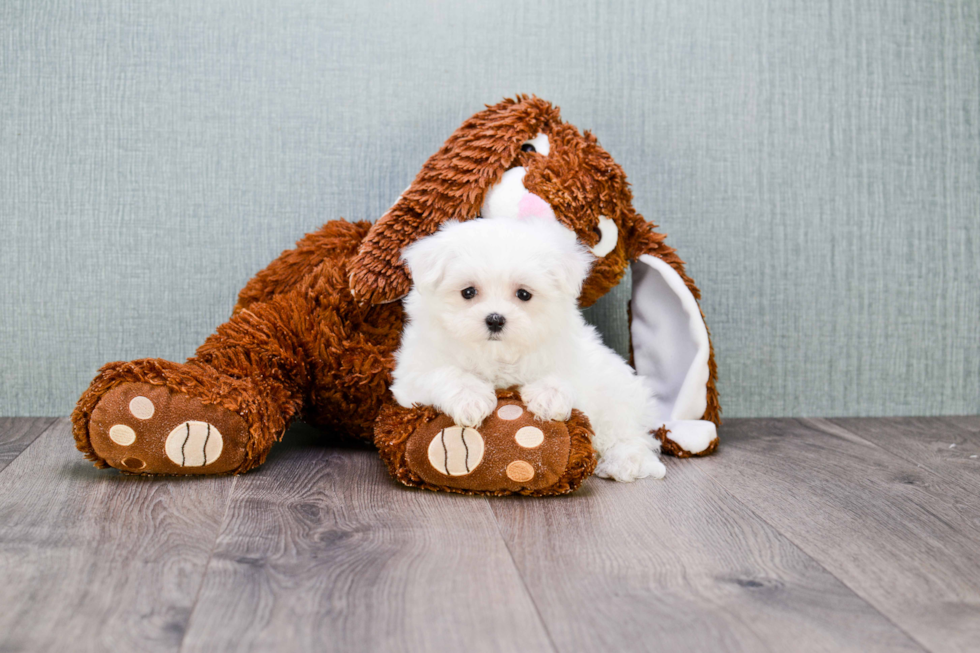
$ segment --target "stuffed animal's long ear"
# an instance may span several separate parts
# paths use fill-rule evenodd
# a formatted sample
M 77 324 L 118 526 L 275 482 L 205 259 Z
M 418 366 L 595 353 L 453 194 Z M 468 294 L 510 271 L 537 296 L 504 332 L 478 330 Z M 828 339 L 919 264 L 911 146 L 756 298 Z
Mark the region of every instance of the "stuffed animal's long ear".
M 673 433 L 663 444 L 674 455 L 702 455 L 714 450 L 717 441 L 713 427 L 703 428 L 706 422 L 720 423 L 720 408 L 716 387 L 716 368 L 710 336 L 699 304 L 700 292 L 685 270 L 683 262 L 674 249 L 664 242 L 665 236 L 629 206 L 623 218 L 625 244 L 628 258 L 632 261 L 631 338 L 633 364 L 638 373 L 649 380 L 660 403 L 660 411 Z
M 515 159 L 523 142 L 534 137 L 543 126 L 558 118 L 558 110 L 547 102 L 534 97 L 519 96 L 488 107 L 467 120 L 424 165 L 412 184 L 389 211 L 374 224 L 349 267 L 350 287 L 357 301 L 377 304 L 394 301 L 406 295 L 411 285 L 409 273 L 401 258 L 401 249 L 422 237 L 434 233 L 443 222 L 452 219 L 463 221 L 476 217 L 486 190 L 497 181 Z

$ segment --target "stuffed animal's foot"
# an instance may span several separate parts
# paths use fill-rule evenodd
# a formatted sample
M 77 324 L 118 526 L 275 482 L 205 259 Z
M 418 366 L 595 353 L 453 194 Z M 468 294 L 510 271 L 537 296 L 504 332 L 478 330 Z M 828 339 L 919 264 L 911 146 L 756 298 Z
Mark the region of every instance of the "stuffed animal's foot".
M 719 441 L 715 424 L 705 420 L 678 420 L 666 422 L 662 428 L 657 431 L 655 435 L 661 442 L 661 448 L 663 452 L 680 458 L 695 456 L 705 456 L 714 452 L 717 448 Z
M 390 404 L 383 408 L 377 423 L 375 441 L 393 476 L 407 485 L 464 493 L 498 495 L 511 494 L 548 495 L 565 493 L 576 489 L 594 469 L 595 454 L 590 441 L 591 431 L 586 418 L 576 410 L 567 422 L 538 420 L 520 401 L 516 391 L 498 391 L 500 401 L 477 429 L 456 424 L 453 419 L 428 407 L 410 409 Z
M 93 451 L 109 465 L 126 472 L 146 474 L 216 474 L 234 472 L 244 461 L 248 430 L 242 418 L 234 412 L 170 390 L 164 386 L 141 383 L 124 383 L 107 392 L 95 406 L 88 426 L 89 438 Z
M 650 477 L 658 479 L 664 477 L 667 469 L 659 459 L 651 443 L 641 440 L 631 440 L 614 444 L 601 455 L 596 471 L 598 476 L 622 482 L 630 482 L 644 478 Z
M 81 398 L 72 416 L 76 445 L 99 467 L 113 467 L 128 473 L 180 475 L 238 473 L 262 462 L 275 437 L 262 432 L 252 433 L 246 420 L 240 414 L 264 414 L 266 400 L 248 383 L 222 377 L 212 369 L 151 359 L 106 365 Z M 277 414 L 262 421 L 272 430 Z M 244 412 L 233 408 L 245 405 Z

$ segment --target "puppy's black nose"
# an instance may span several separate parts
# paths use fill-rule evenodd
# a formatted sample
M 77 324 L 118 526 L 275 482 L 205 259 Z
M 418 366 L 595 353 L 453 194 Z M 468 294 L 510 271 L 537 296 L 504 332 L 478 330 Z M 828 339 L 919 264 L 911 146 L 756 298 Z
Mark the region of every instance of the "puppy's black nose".
M 488 328 L 491 333 L 499 333 L 503 328 L 506 322 L 506 320 L 504 316 L 497 313 L 488 314 L 485 320 Z

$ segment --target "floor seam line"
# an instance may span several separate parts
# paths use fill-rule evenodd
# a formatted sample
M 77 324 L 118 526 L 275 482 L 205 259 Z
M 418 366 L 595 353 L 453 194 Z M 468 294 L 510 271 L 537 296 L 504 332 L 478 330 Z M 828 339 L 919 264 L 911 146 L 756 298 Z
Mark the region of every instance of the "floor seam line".
M 508 556 L 525 592 L 533 606 L 537 617 L 547 637 L 552 649 L 555 653 L 559 653 L 560 650 L 554 640 L 551 631 L 543 617 L 537 602 L 530 590 L 527 584 L 521 569 L 517 564 L 510 547 L 500 528 L 500 524 L 488 498 L 483 497 L 494 523 L 497 532 L 508 554 Z
M 8 469 L 29 449 L 44 435 L 56 426 L 63 420 L 69 420 L 70 424 L 70 418 L 57 417 L 53 418 L 44 418 L 51 420 L 25 447 L 0 470 L 0 476 Z
M 220 536 L 224 531 L 239 476 L 236 475 L 232 477 L 232 485 L 228 492 L 228 498 L 219 527 L 216 532 L 205 566 L 202 572 L 200 581 L 191 606 L 184 631 L 181 636 L 181 640 L 176 652 L 180 653 L 183 651 L 187 633 L 190 631 L 190 626 L 201 595 Z

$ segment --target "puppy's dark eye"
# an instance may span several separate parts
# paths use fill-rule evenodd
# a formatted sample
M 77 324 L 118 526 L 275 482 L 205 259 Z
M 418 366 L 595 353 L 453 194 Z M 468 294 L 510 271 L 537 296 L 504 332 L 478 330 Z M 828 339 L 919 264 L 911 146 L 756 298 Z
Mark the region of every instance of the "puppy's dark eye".
M 473 287 L 467 287 L 461 291 L 461 294 L 464 299 L 469 300 L 473 298 L 477 295 L 477 289 Z
M 516 293 L 517 298 L 525 302 L 530 301 L 533 295 L 528 291 L 524 289 L 519 289 Z
M 526 143 L 522 144 L 521 149 L 524 152 L 529 152 L 533 153 L 537 151 L 534 145 L 530 143 Z

